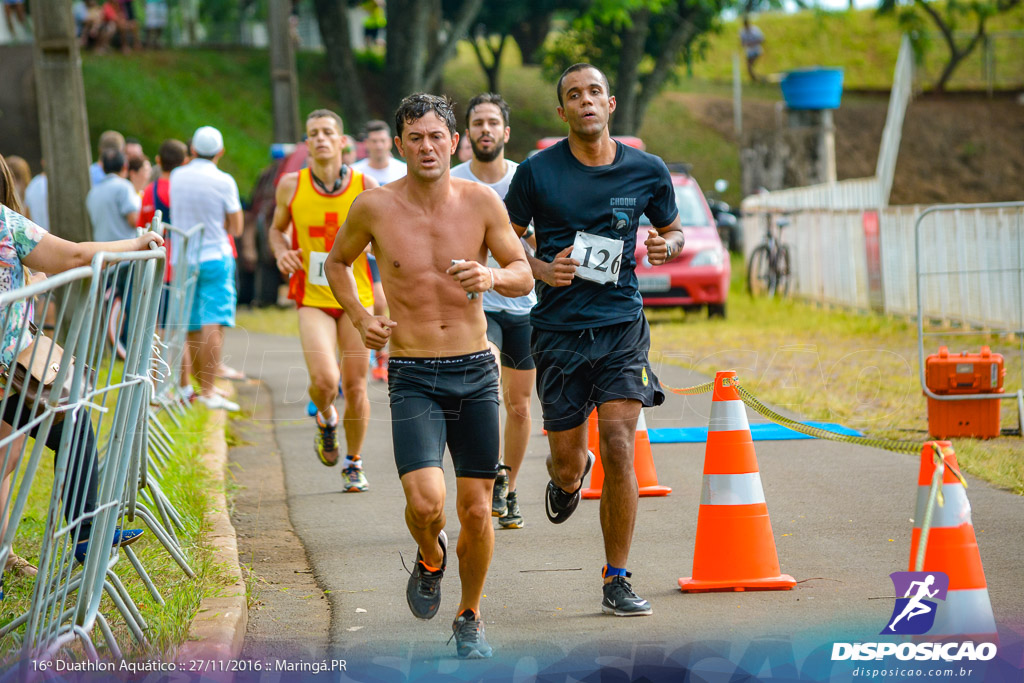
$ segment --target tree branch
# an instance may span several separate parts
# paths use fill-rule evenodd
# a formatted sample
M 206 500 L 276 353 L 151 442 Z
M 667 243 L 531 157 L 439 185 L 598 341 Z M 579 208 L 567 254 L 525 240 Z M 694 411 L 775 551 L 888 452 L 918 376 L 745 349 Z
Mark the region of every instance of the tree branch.
M 643 115 L 654 96 L 658 93 L 677 62 L 680 51 L 693 39 L 697 32 L 697 28 L 691 21 L 680 17 L 677 24 L 672 31 L 663 50 L 658 56 L 653 69 L 641 79 L 641 86 L 637 104 L 637 128 L 642 124 Z
M 437 82 L 440 78 L 445 64 L 454 55 L 458 42 L 466 36 L 470 26 L 478 15 L 483 5 L 483 0 L 463 0 L 458 13 L 445 43 L 427 66 L 424 77 L 424 85 L 429 85 Z

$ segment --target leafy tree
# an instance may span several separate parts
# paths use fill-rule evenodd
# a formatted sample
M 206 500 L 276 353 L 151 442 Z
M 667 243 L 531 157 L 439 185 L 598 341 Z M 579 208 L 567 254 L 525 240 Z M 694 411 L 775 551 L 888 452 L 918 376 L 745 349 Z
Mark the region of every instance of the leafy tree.
M 881 0 L 878 10 L 878 14 L 895 14 L 899 22 L 914 37 L 916 50 L 920 53 L 927 47 L 928 41 L 923 30 L 929 21 L 937 27 L 949 53 L 949 58 L 934 86 L 936 92 L 944 92 L 949 80 L 958 67 L 984 39 L 986 34 L 986 23 L 992 16 L 1008 12 L 1022 5 L 1022 0 L 947 0 L 944 5 L 936 0 Z M 966 32 L 969 37 L 958 39 L 957 32 Z
M 518 43 L 524 64 L 536 64 L 539 51 L 550 31 L 552 19 L 556 11 L 562 10 L 583 11 L 588 4 L 588 0 L 506 0 L 502 2 L 489 2 L 484 5 L 477 19 L 477 23 L 469 39 L 480 65 L 488 79 L 488 90 L 499 93 L 501 57 L 510 37 Z
M 593 0 L 585 11 L 576 18 L 569 30 L 558 35 L 549 45 L 544 61 L 546 73 L 553 81 L 568 66 L 577 62 L 589 62 L 602 69 L 608 76 L 617 101 L 617 109 L 612 121 L 612 133 L 617 134 L 633 134 L 641 127 L 646 110 L 653 98 L 675 74 L 677 67 L 685 60 L 701 53 L 707 33 L 718 29 L 718 16 L 731 0 Z
M 347 130 L 356 131 L 369 119 L 367 100 L 361 82 L 350 37 L 350 26 L 348 8 L 343 0 L 313 0 L 321 38 L 324 45 L 328 69 L 336 86 L 336 91 Z

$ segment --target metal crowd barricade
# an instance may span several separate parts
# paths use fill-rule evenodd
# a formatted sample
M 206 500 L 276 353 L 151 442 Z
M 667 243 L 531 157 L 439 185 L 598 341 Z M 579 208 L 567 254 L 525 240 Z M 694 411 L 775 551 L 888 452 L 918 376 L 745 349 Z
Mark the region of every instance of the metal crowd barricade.
M 164 252 L 160 247 L 148 253 L 98 254 L 90 268 L 77 269 L 4 297 L 32 297 L 49 287 L 58 287 L 74 278 L 87 293 L 64 297 L 64 306 L 72 317 L 66 336 L 58 329 L 57 338 L 66 337 L 65 353 L 75 356 L 75 364 L 61 363 L 59 374 L 74 373 L 66 406 L 55 406 L 44 415 L 43 425 L 52 426 L 56 413 L 64 414 L 55 467 L 54 489 L 40 551 L 39 567 L 28 612 L 0 629 L 0 636 L 24 625 L 21 661 L 52 658 L 63 648 L 77 641 L 88 658 L 98 657 L 91 636 L 97 623 L 113 656 L 121 657 L 120 649 L 99 606 L 104 592 L 109 596 L 136 641 L 144 642 L 145 621 L 113 569 L 121 552 L 112 544 L 126 522 L 130 522 L 125 503 L 136 483 L 128 476 L 146 445 L 146 415 L 152 382 L 149 373 Z M 116 311 L 121 318 L 113 327 L 118 331 L 127 315 L 132 333 L 126 341 L 124 364 L 117 367 L 115 353 L 106 336 L 110 316 Z M 127 302 L 118 312 L 114 297 L 107 294 L 116 281 Z M 5 536 L 0 554 L 8 554 L 16 522 Z M 18 490 L 23 500 L 32 477 L 25 476 Z M 37 464 L 42 442 L 38 439 L 29 465 Z M 132 563 L 146 581 L 145 572 L 137 560 Z M 67 524 L 62 522 L 62 511 L 69 510 Z M 57 315 L 58 327 L 65 316 Z
M 159 227 L 172 244 L 170 255 L 172 279 L 165 287 L 166 314 L 162 323 L 163 333 L 162 337 L 166 352 L 164 359 L 168 365 L 167 374 L 157 386 L 157 399 L 160 404 L 180 412 L 186 407 L 186 400 L 180 392 L 179 379 L 184 356 L 189 322 L 199 270 L 199 258 L 204 230 L 202 223 L 185 230 L 161 223 L 158 211 L 153 224 Z
M 942 205 L 930 207 L 919 214 L 914 225 L 917 315 L 920 384 L 925 395 L 936 400 L 949 401 L 998 398 L 1017 401 L 1019 423 L 1024 430 L 1024 202 Z M 926 386 L 924 337 L 976 335 L 980 332 L 1015 336 L 1020 345 L 1020 382 L 1016 389 L 1000 394 L 936 394 Z M 935 319 L 957 323 L 958 329 L 934 330 L 928 322 Z M 922 226 L 928 218 L 937 224 L 927 239 L 923 239 Z

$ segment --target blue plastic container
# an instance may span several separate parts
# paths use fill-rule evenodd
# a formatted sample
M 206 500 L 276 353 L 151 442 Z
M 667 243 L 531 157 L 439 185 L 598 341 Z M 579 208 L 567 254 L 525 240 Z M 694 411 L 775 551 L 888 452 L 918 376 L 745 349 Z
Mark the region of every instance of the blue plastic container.
M 797 110 L 839 109 L 842 91 L 843 73 L 842 68 L 832 68 L 812 67 L 788 72 L 781 82 L 781 89 L 788 108 Z

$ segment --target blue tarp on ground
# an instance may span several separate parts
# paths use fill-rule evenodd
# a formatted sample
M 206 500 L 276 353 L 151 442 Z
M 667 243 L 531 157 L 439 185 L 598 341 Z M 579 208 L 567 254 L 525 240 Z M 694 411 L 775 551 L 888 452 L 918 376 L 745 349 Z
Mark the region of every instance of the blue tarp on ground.
M 651 443 L 704 443 L 707 439 L 708 430 L 705 426 L 691 428 L 664 428 L 648 430 Z M 764 441 L 806 439 L 815 438 L 794 431 L 786 427 L 773 423 L 750 424 L 750 429 L 753 441 Z M 809 422 L 805 424 L 846 435 L 863 436 L 859 431 L 835 423 Z

